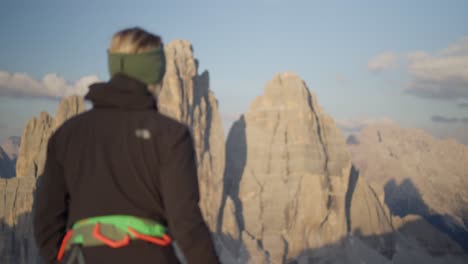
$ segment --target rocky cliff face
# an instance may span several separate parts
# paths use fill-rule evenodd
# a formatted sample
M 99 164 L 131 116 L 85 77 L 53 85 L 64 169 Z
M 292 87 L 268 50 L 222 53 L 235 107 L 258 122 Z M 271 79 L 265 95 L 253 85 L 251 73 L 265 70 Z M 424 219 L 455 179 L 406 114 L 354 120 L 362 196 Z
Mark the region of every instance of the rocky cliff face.
M 284 73 L 275 76 L 266 86 L 264 94 L 255 100 L 246 114 L 234 124 L 228 138 L 227 147 L 227 162 L 225 174 L 226 188 L 225 220 L 232 211 L 231 199 L 235 207 L 235 218 L 238 226 L 233 231 L 224 229 L 235 240 L 242 241 L 246 247 L 244 255 L 249 257 L 252 263 L 261 263 L 265 262 L 282 263 L 295 257 L 310 248 L 318 248 L 338 241 L 346 235 L 347 231 L 345 200 L 349 179 L 351 164 L 344 139 L 331 118 L 321 110 L 314 95 L 310 93 L 305 84 L 298 76 L 292 73 Z M 235 254 L 242 254 L 242 248 L 232 248 Z
M 172 42 L 165 46 L 165 50 L 167 67 L 162 86 L 150 87 L 158 101 L 158 107 L 159 111 L 189 126 L 193 135 L 198 167 L 199 184 L 202 195 L 200 204 L 204 216 L 211 230 L 215 230 L 217 215 L 217 209 L 220 205 L 223 183 L 222 175 L 224 167 L 225 140 L 217 101 L 210 89 L 209 73 L 205 70 L 202 74 L 198 74 L 198 63 L 193 54 L 192 45 L 187 41 L 178 40 Z
M 55 118 L 51 117 L 48 113 L 43 112 L 38 116 L 29 121 L 23 132 L 22 140 L 16 165 L 16 173 L 17 177 L 38 177 L 43 171 L 45 163 L 47 146 L 48 140 L 52 134 L 64 121 L 72 116 L 82 112 L 85 110 L 84 102 L 83 98 L 76 96 L 72 96 L 60 102 L 60 103 L 57 109 Z
M 23 143 L 20 147 L 20 149 L 16 166 L 16 173 L 17 177 L 37 177 L 43 169 L 45 164 L 45 157 L 47 145 L 47 141 L 50 137 L 52 133 L 53 119 L 47 112 L 41 112 L 39 116 L 29 121 L 22 135 Z

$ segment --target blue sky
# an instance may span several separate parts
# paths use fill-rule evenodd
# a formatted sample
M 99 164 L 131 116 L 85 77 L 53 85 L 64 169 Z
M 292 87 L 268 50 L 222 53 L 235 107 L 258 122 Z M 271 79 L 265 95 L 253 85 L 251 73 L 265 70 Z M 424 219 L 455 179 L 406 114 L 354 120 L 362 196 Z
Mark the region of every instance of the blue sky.
M 195 55 L 200 61 L 200 72 L 206 69 L 210 72 L 211 87 L 219 101 L 225 121 L 232 121 L 232 116 L 246 111 L 252 100 L 262 93 L 264 84 L 278 72 L 293 71 L 300 75 L 317 96 L 320 104 L 337 120 L 349 126 L 389 118 L 405 126 L 423 128 L 435 134 L 456 137 L 467 132 L 468 122 L 462 118 L 468 117 L 468 108 L 457 106 L 468 101 L 467 59 L 468 51 L 468 1 L 328 1 L 268 0 L 232 1 L 216 0 L 184 1 L 180 0 L 160 1 L 1 1 L 0 8 L 0 72 L 21 73 L 39 81 L 45 76 L 52 73 L 72 84 L 84 76 L 96 75 L 102 80 L 108 80 L 105 51 L 112 33 L 125 27 L 137 25 L 161 35 L 165 43 L 175 39 L 187 39 L 193 43 Z M 22 94 L 18 97 L 0 78 L 0 140 L 11 134 L 17 134 L 28 119 L 42 110 L 53 112 L 57 101 Z M 463 52 L 446 52 L 452 46 L 462 48 Z M 426 56 L 409 59 L 416 51 Z

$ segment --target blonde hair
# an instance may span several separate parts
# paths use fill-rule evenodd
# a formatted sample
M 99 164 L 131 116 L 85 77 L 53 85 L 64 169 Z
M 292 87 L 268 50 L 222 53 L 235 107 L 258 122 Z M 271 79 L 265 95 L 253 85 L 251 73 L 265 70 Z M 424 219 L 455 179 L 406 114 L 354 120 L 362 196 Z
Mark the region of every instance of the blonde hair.
M 135 27 L 122 30 L 114 34 L 111 41 L 108 52 L 113 53 L 137 54 L 146 52 L 157 48 L 161 46 L 162 44 L 161 38 L 158 36 L 150 33 L 138 27 Z

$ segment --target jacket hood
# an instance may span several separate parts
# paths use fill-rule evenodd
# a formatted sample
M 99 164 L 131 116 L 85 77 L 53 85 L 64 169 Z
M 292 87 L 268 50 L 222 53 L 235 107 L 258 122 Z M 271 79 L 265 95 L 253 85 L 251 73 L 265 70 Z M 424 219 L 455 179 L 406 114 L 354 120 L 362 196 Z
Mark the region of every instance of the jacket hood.
M 89 88 L 89 92 L 86 94 L 85 99 L 90 100 L 95 108 L 110 108 L 133 109 L 137 110 L 140 109 L 157 109 L 156 105 L 156 101 L 152 93 L 148 89 L 146 84 L 138 80 L 126 76 L 122 74 L 116 74 L 109 82 L 92 84 Z

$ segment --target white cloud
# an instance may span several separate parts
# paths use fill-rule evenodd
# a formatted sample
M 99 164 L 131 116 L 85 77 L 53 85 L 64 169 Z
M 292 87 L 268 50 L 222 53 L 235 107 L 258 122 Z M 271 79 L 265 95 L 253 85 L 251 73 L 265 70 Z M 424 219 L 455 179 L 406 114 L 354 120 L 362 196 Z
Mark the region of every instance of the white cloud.
M 447 99 L 468 98 L 468 38 L 464 38 L 442 50 L 433 54 L 422 51 L 413 52 L 407 55 L 409 62 L 408 71 L 412 79 L 410 84 L 406 90 L 407 93 L 417 96 L 426 98 L 443 99 Z
M 81 78 L 74 83 L 69 83 L 62 77 L 54 73 L 51 73 L 44 76 L 42 80 L 37 80 L 23 73 L 11 73 L 3 71 L 0 71 L 0 96 L 34 97 L 59 98 L 65 97 L 71 95 L 84 95 L 87 91 L 89 85 L 99 81 L 98 77 L 93 75 L 91 76 L 86 76 Z
M 407 54 L 407 59 L 411 62 L 421 60 L 427 59 L 427 58 L 431 56 L 426 52 L 422 51 L 414 51 Z
M 396 66 L 398 59 L 398 55 L 392 52 L 385 52 L 380 54 L 379 54 L 372 58 L 368 61 L 368 69 L 371 71 L 376 72 L 380 72 L 384 70 L 390 69 Z

